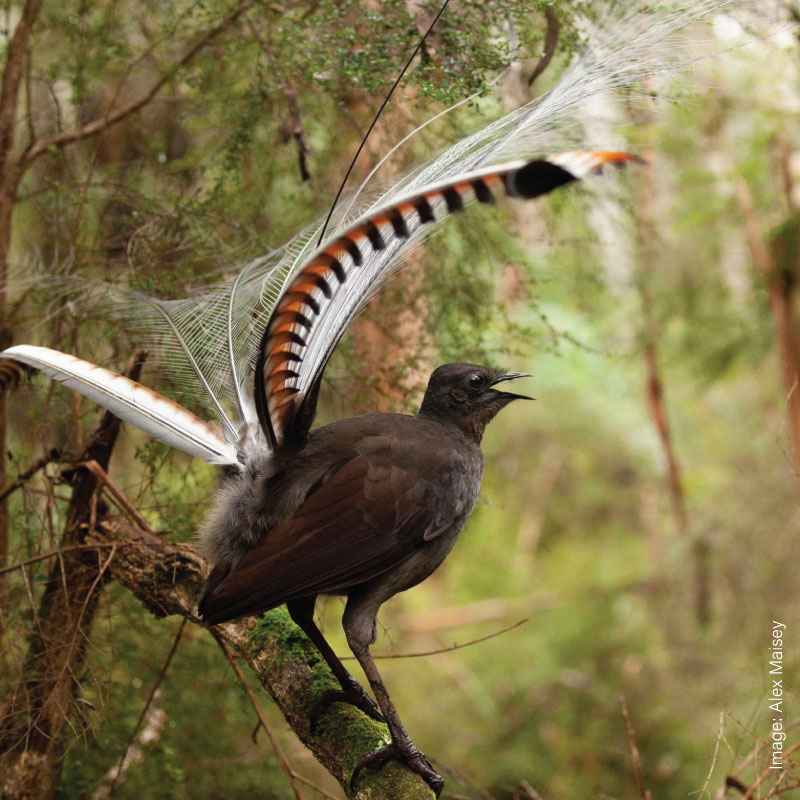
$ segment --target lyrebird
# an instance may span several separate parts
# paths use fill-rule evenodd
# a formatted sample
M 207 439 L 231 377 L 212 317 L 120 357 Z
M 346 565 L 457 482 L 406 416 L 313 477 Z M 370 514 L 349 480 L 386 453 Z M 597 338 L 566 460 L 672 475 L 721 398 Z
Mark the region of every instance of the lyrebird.
M 250 403 L 242 402 L 228 441 L 186 409 L 119 375 L 63 353 L 29 345 L 10 347 L 2 356 L 46 372 L 168 444 L 227 468 L 200 540 L 213 568 L 199 599 L 199 613 L 210 625 L 284 604 L 324 657 L 343 688 L 326 696 L 325 701 L 346 700 L 387 723 L 393 743 L 361 759 L 360 769 L 394 756 L 404 758 L 438 793 L 444 784 L 405 732 L 370 654 L 379 606 L 398 592 L 414 586 L 432 573 L 451 549 L 477 498 L 483 467 L 480 443 L 486 423 L 517 395 L 494 387 L 520 375 L 469 364 L 447 364 L 433 372 L 418 415 L 372 414 L 336 422 L 311 432 L 323 370 L 337 341 L 381 278 L 373 263 L 440 215 L 460 211 L 468 201 L 492 202 L 496 186 L 515 198 L 532 199 L 610 164 L 623 165 L 635 157 L 620 152 L 578 151 L 533 161 L 471 171 L 402 196 L 363 217 L 322 247 L 287 280 L 265 327 L 256 358 L 252 394 L 256 416 L 253 421 Z M 319 594 L 347 594 L 343 623 L 347 640 L 369 679 L 381 713 L 326 643 L 313 618 L 315 600 Z
M 658 68 L 647 61 L 647 49 L 688 18 L 679 14 L 659 28 L 644 14 L 621 25 L 622 36 L 602 58 L 593 51 L 549 93 L 457 144 L 430 164 L 405 177 L 358 214 L 345 209 L 328 238 L 317 246 L 313 230 L 273 257 L 253 261 L 231 279 L 201 297 L 165 302 L 138 297 L 137 313 L 150 312 L 189 363 L 222 422 L 222 432 L 183 407 L 122 376 L 69 355 L 25 344 L 4 350 L 4 370 L 13 374 L 17 363 L 38 368 L 165 443 L 225 469 L 201 536 L 202 550 L 213 566 L 198 603 L 199 613 L 210 625 L 284 604 L 324 657 L 342 688 L 323 697 L 317 716 L 332 702 L 344 699 L 388 724 L 392 744 L 364 757 L 354 773 L 391 757 L 404 758 L 438 792 L 444 784 L 405 732 L 370 654 L 378 608 L 386 599 L 426 578 L 447 555 L 475 502 L 482 473 L 481 436 L 488 421 L 517 396 L 497 386 L 519 375 L 471 364 L 447 364 L 433 372 L 418 415 L 380 414 L 352 418 L 312 430 L 322 375 L 333 351 L 351 321 L 397 266 L 407 246 L 473 200 L 489 204 L 497 192 L 529 200 L 598 171 L 606 164 L 621 166 L 635 158 L 621 152 L 581 150 L 530 160 L 513 160 L 538 152 L 540 126 L 568 116 L 586 97 Z M 377 707 L 340 662 L 313 621 L 315 597 L 327 593 L 348 595 L 343 622 L 348 641 L 374 689 Z M 223 407 L 224 394 L 237 410 L 230 420 Z

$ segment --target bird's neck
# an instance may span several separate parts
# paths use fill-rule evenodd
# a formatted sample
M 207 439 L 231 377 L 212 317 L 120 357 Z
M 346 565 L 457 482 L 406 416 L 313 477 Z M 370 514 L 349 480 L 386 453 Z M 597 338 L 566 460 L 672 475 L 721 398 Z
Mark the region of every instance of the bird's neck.
M 424 403 L 417 416 L 436 423 L 461 436 L 469 443 L 480 446 L 485 428 L 489 420 L 478 419 L 474 416 L 456 415 L 435 409 L 427 408 Z

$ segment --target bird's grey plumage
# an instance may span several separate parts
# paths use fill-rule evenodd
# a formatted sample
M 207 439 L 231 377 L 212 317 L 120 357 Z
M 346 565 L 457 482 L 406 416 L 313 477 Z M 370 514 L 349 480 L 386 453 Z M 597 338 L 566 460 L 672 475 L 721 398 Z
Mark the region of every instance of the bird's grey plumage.
M 237 522 L 251 519 L 256 525 L 248 540 L 263 539 L 263 544 L 238 561 L 229 588 L 225 582 L 207 605 L 209 621 L 220 621 L 220 613 L 229 616 L 251 613 L 311 594 L 340 592 L 381 574 L 395 587 L 391 594 L 416 584 L 436 568 L 453 542 L 444 549 L 438 540 L 455 538 L 475 503 L 482 472 L 482 458 L 478 444 L 469 441 L 458 428 L 401 414 L 371 414 L 333 423 L 313 432 L 306 447 L 285 466 L 252 482 L 247 515 L 237 515 Z M 365 557 L 351 564 L 351 572 L 329 571 L 331 554 L 341 556 L 348 545 Z M 246 605 L 225 603 L 250 580 L 269 585 Z M 365 549 L 373 538 L 396 537 L 396 541 L 369 559 Z M 342 505 L 354 501 L 356 506 L 348 517 L 345 508 L 336 519 L 330 515 Z M 304 539 L 303 525 L 321 528 L 313 540 Z M 264 564 L 264 551 L 272 553 L 269 570 Z M 388 576 L 399 556 L 403 563 Z M 312 562 L 302 572 L 306 557 Z M 357 536 L 352 525 L 361 525 Z M 291 524 L 299 511 L 299 522 Z
M 236 534 L 242 550 L 233 554 L 227 541 L 223 561 L 218 561 L 199 600 L 199 612 L 210 625 L 243 615 L 267 610 L 284 603 L 319 648 L 343 686 L 331 700 L 347 699 L 372 713 L 371 701 L 358 690 L 313 623 L 313 603 L 319 594 L 344 594 L 348 597 L 342 623 L 351 648 L 365 670 L 392 735 L 392 756 L 405 758 L 438 791 L 442 781 L 411 742 L 390 701 L 368 649 L 375 639 L 377 613 L 384 601 L 424 580 L 440 565 L 453 546 L 476 502 L 484 469 L 480 444 L 485 427 L 504 406 L 520 396 L 494 388 L 517 375 L 469 364 L 448 364 L 433 372 L 418 415 L 370 414 L 335 422 L 310 433 L 301 449 L 276 455 L 265 472 L 248 479 L 249 497 L 244 494 L 241 474 L 235 478 L 240 488 L 227 496 L 233 518 L 227 522 L 231 529 L 253 522 L 253 531 Z M 214 524 L 224 530 L 224 516 L 218 516 Z M 258 542 L 246 552 L 246 539 Z

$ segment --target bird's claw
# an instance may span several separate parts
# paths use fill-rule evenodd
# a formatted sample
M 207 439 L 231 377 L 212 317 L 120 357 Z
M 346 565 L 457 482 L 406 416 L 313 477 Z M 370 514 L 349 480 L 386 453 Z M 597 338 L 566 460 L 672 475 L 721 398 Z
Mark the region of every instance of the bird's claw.
M 375 702 L 358 683 L 354 680 L 352 684 L 339 690 L 333 689 L 325 691 L 316 703 L 310 714 L 310 727 L 313 734 L 320 717 L 333 702 L 344 702 L 356 707 L 369 717 L 379 722 L 386 722 Z
M 435 772 L 422 752 L 409 741 L 405 743 L 393 742 L 374 751 L 361 758 L 351 777 L 350 788 L 354 792 L 357 779 L 363 769 L 375 769 L 380 767 L 388 761 L 393 758 L 406 762 L 412 770 L 422 777 L 438 798 L 444 786 L 444 780 L 439 774 Z

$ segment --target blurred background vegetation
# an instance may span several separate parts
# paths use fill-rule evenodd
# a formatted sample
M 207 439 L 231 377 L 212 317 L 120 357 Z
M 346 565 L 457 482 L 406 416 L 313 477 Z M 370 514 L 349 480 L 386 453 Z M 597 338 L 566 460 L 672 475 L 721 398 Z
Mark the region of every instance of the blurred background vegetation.
M 413 738 L 447 775 L 450 797 L 640 798 L 620 699 L 625 698 L 646 784 L 655 798 L 723 798 L 726 775 L 749 787 L 769 764 L 768 649 L 772 619 L 788 625 L 785 721 L 797 716 L 799 629 L 797 398 L 793 308 L 798 262 L 800 59 L 795 1 L 733 6 L 686 31 L 683 48 L 698 60 L 692 68 L 587 106 L 584 141 L 641 153 L 648 164 L 616 181 L 591 183 L 534 206 L 476 209 L 441 230 L 353 329 L 328 371 L 322 420 L 370 409 L 414 409 L 432 364 L 468 359 L 530 372 L 535 404 L 511 406 L 487 431 L 482 499 L 452 555 L 434 577 L 384 608 L 376 653 L 408 654 L 450 648 L 527 621 L 488 641 L 434 655 L 381 662 L 386 682 Z M 45 143 L 18 183 L 1 328 L 16 341 L 44 344 L 120 370 L 134 344 L 69 288 L 71 281 L 107 280 L 178 298 L 234 271 L 240 262 L 281 244 L 326 210 L 380 100 L 431 18 L 433 4 L 345 0 L 247 4 L 241 8 L 225 1 L 43 2 L 23 61 L 16 144 Z M 551 86 L 581 43 L 580 14 L 598 14 L 609 2 L 453 2 L 367 145 L 354 177 L 359 181 L 389 146 L 430 116 L 475 92 L 486 94 L 423 132 L 389 164 L 386 179 Z M 289 798 L 293 796 L 236 676 L 207 632 L 188 625 L 143 723 L 150 735 L 112 793 L 123 798 Z M 179 620 L 154 620 L 126 590 L 108 584 L 93 622 L 77 710 L 67 728 L 59 797 L 102 797 L 176 638 Z M 2 579 L 2 695 L 17 683 L 50 561 L 9 568 L 57 547 L 68 493 L 52 463 L 9 496 L 9 536 Z M 170 531 L 170 541 L 191 541 L 213 490 L 214 472 L 125 428 L 109 473 L 154 529 Z M 8 482 L 51 449 L 76 454 L 99 417 L 98 409 L 41 379 L 8 397 Z M 264 697 L 264 705 L 296 770 L 337 796 L 342 792 L 302 747 Z M 748 797 L 800 794 L 792 760 L 779 776 L 767 775 Z M 107 130 L 102 123 L 165 76 L 163 88 L 138 110 Z M 344 655 L 340 600 L 323 607 L 324 630 Z M 179 386 L 152 361 L 142 381 L 184 402 Z M 0 16 L 5 51 L 27 4 L 8 2 Z M 213 28 L 215 34 L 175 72 L 187 49 Z M 529 79 L 551 49 L 555 56 L 530 86 Z M 100 135 L 67 136 L 97 121 Z

